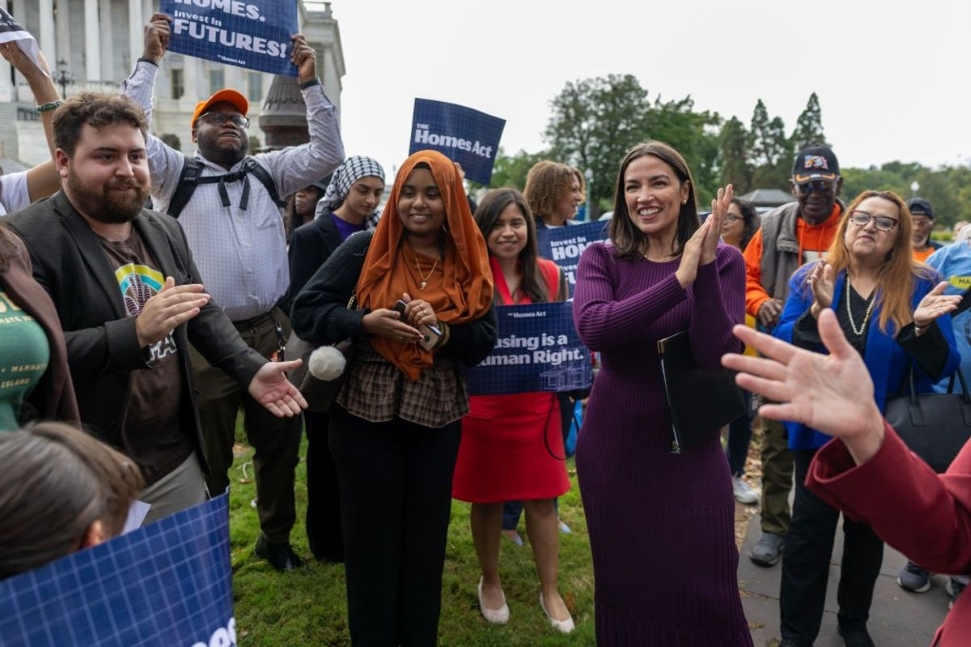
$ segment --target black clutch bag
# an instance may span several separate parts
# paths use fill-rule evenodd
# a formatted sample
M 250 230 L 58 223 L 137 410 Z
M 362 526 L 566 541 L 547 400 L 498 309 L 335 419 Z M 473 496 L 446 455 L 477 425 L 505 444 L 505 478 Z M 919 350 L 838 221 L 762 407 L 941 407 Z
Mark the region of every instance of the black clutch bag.
M 735 383 L 735 372 L 727 369 L 711 371 L 700 368 L 694 361 L 687 330 L 657 341 L 672 432 L 671 451 L 676 454 L 681 454 L 718 433 L 722 427 L 746 413 L 746 404 L 742 391 Z

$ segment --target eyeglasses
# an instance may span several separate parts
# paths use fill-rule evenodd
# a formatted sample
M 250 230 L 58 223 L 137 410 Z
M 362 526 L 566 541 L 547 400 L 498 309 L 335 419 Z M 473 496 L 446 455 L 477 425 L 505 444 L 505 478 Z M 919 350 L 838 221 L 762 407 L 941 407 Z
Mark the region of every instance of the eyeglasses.
M 201 115 L 198 119 L 215 126 L 220 127 L 225 125 L 231 121 L 235 127 L 244 129 L 248 128 L 250 124 L 250 120 L 246 117 L 239 114 L 235 114 L 222 112 L 210 112 Z
M 827 180 L 815 180 L 807 183 L 797 185 L 797 189 L 799 193 L 806 195 L 813 191 L 824 193 L 832 193 L 835 189 L 835 182 Z
M 874 216 L 864 211 L 854 210 L 850 215 L 849 219 L 851 223 L 859 227 L 865 227 L 873 220 L 878 231 L 891 232 L 897 225 L 899 220 L 885 216 Z
M 911 219 L 915 227 L 926 227 L 932 225 L 932 220 L 927 217 L 923 217 L 915 216 Z
M 733 223 L 740 220 L 744 220 L 744 216 L 739 216 L 732 214 L 727 214 L 725 217 L 725 221 L 731 223 Z

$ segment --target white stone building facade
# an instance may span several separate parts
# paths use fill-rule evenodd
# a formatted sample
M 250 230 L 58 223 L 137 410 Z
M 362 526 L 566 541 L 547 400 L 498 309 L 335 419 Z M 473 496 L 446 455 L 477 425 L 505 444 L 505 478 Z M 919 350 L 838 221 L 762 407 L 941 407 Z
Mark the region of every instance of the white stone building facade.
M 56 83 L 62 73 L 71 80 L 63 87 L 67 96 L 82 90 L 114 91 L 128 75 L 143 49 L 143 28 L 158 7 L 158 0 L 6 0 L 7 9 L 38 41 L 50 65 Z M 176 135 L 185 153 L 192 153 L 190 119 L 196 103 L 221 88 L 230 87 L 242 92 L 250 101 L 251 135 L 266 143 L 258 119 L 273 77 L 267 74 L 169 52 L 163 60 L 156 84 L 152 132 L 159 136 Z M 18 159 L 32 166 L 47 158 L 47 152 L 31 92 L 22 77 L 0 58 L 0 158 Z M 331 11 L 331 3 L 300 0 L 298 15 L 300 30 L 317 53 L 317 70 L 327 96 L 340 109 L 341 82 L 345 69 L 338 24 Z

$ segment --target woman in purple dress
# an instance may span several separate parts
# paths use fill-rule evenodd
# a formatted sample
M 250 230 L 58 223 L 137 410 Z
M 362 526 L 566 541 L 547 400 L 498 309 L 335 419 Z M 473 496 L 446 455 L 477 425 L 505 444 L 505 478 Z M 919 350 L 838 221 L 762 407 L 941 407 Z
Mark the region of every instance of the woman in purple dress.
M 585 250 L 578 265 L 573 318 L 581 338 L 591 350 L 601 352 L 602 366 L 594 383 L 577 446 L 576 463 L 594 562 L 596 631 L 598 647 L 638 645 L 719 646 L 752 646 L 751 636 L 744 617 L 736 577 L 738 555 L 734 538 L 734 504 L 730 471 L 715 428 L 707 441 L 681 454 L 671 454 L 671 433 L 656 341 L 687 329 L 695 359 L 701 367 L 717 369 L 723 354 L 741 350 L 731 331 L 733 325 L 744 321 L 744 263 L 739 250 L 718 241 L 732 195 L 731 187 L 718 191 L 710 217 L 699 225 L 694 184 L 683 156 L 666 144 L 651 140 L 632 149 L 621 163 L 608 242 L 593 244 Z M 698 406 L 704 406 L 704 393 L 698 393 Z

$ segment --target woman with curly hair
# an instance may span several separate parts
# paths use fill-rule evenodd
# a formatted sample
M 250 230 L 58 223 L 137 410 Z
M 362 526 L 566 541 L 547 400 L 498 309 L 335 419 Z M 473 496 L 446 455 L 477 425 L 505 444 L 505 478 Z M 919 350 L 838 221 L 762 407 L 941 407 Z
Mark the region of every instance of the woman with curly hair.
M 534 165 L 528 172 L 523 194 L 536 220 L 537 227 L 556 227 L 573 224 L 579 208 L 585 198 L 585 185 L 583 176 L 578 169 L 565 164 L 544 160 Z

